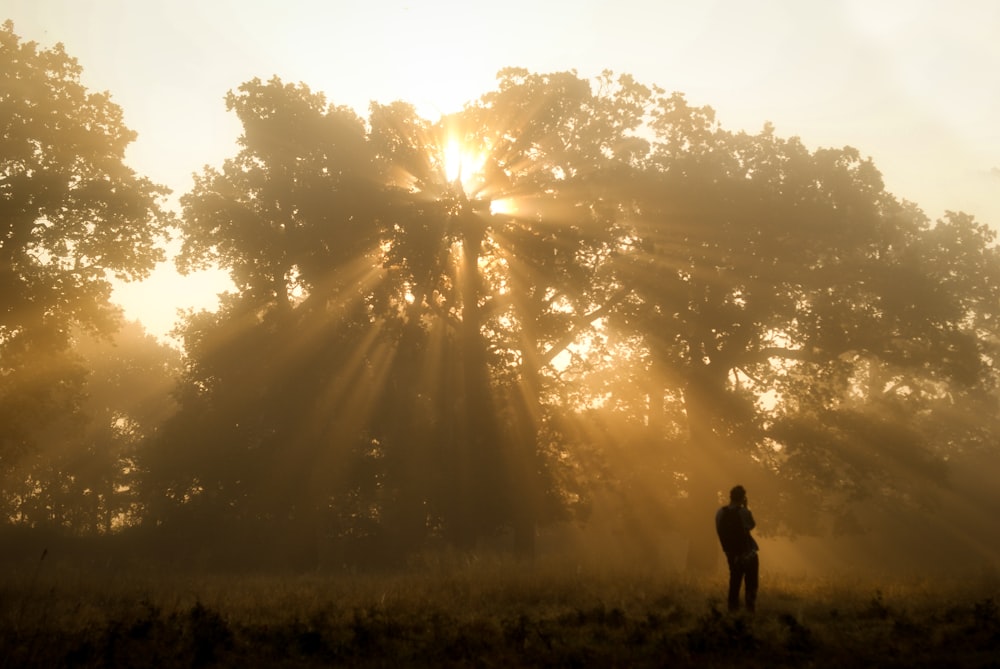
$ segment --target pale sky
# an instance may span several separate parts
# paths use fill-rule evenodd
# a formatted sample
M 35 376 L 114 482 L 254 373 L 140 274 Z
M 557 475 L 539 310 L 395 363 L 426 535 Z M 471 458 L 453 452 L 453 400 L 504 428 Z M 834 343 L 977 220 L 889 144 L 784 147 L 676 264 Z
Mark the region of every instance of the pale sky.
M 634 75 L 640 82 L 684 93 L 692 104 L 713 106 L 724 128 L 756 132 L 769 120 L 780 136 L 800 136 L 808 147 L 852 145 L 873 158 L 894 195 L 917 203 L 933 220 L 947 209 L 966 211 L 1000 228 L 1000 3 L 996 0 L 715 0 L 503 0 L 489 4 L 472 0 L 255 0 L 0 0 L 0 20 L 13 19 L 16 34 L 47 47 L 61 41 L 83 67 L 83 83 L 93 90 L 110 92 L 139 136 L 127 155 L 132 168 L 182 195 L 191 187 L 191 174 L 234 154 L 239 125 L 223 106 L 225 92 L 254 77 L 304 83 L 365 116 L 369 101 L 409 100 L 428 115 L 452 110 L 494 88 L 496 71 L 512 65 L 543 73 L 573 69 L 585 77 L 606 69 Z M 130 318 L 141 318 L 149 331 L 161 337 L 173 326 L 176 307 L 213 307 L 220 282 L 209 277 L 177 278 L 168 264 L 150 280 L 115 292 Z

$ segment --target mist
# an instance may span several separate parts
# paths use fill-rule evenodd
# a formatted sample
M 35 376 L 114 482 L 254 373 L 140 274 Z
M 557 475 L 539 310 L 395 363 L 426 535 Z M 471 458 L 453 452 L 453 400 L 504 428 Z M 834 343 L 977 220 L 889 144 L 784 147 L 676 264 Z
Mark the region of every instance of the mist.
M 478 568 L 490 574 L 490 599 L 509 588 L 528 601 L 550 581 L 573 591 L 588 575 L 645 603 L 667 601 L 645 593 L 700 583 L 682 597 L 715 606 L 727 566 L 712 519 L 735 484 L 748 490 L 767 602 L 769 582 L 821 583 L 830 578 L 996 583 L 1000 494 L 991 477 L 1000 467 L 997 360 L 1000 265 L 993 228 L 960 211 L 932 222 L 918 207 L 887 192 L 877 166 L 853 147 L 810 149 L 769 125 L 756 134 L 728 131 L 710 109 L 626 75 L 501 70 L 496 88 L 439 121 L 424 118 L 406 101 L 372 105 L 366 118 L 302 83 L 255 79 L 238 84 L 224 100 L 244 130 L 230 159 L 202 169 L 173 211 L 164 190 L 121 162 L 131 134 L 108 96 L 88 94 L 67 54 L 20 41 L 9 22 L 2 29 L 4 68 L 12 77 L 3 177 L 3 320 L 0 324 L 0 541 L 15 603 L 5 609 L 12 631 L 22 626 L 42 582 L 56 594 L 61 573 L 91 587 L 127 573 L 172 592 L 171 579 L 309 579 L 424 595 L 408 578 L 441 578 L 464 591 Z M 148 277 L 170 237 L 179 240 L 178 271 L 225 271 L 232 283 L 215 308 L 178 314 L 173 346 L 155 339 L 111 302 L 111 281 Z M 178 614 L 236 636 L 250 632 L 221 606 L 206 609 L 200 598 Z M 731 636 L 745 629 L 682 613 L 681 618 Z M 626 627 L 622 611 L 597 616 L 600 626 Z M 683 637 L 698 654 L 706 628 Z M 772 620 L 796 632 L 774 603 Z

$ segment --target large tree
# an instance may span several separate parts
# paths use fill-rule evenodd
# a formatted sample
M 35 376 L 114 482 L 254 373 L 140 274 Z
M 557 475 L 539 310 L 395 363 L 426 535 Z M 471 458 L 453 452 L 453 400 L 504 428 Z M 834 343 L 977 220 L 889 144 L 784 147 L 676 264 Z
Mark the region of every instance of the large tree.
M 246 128 L 238 155 L 219 170 L 208 170 L 184 199 L 186 239 L 183 267 L 212 260 L 231 270 L 237 289 L 217 315 L 193 317 L 187 331 L 191 365 L 191 403 L 217 431 L 199 428 L 183 442 L 214 441 L 217 468 L 188 476 L 205 500 L 222 485 L 222 496 L 263 499 L 260 461 L 298 462 L 327 487 L 286 485 L 297 494 L 312 490 L 312 500 L 284 498 L 280 508 L 330 505 L 351 509 L 359 495 L 378 511 L 378 524 L 414 544 L 435 531 L 464 546 L 501 527 L 513 527 L 523 548 L 530 549 L 535 521 L 552 489 L 538 437 L 544 415 L 544 370 L 606 303 L 608 291 L 588 279 L 614 246 L 615 226 L 599 176 L 633 155 L 626 150 L 651 91 L 626 78 L 606 76 L 600 89 L 573 74 L 535 75 L 513 69 L 501 73 L 499 90 L 436 124 L 420 118 L 408 104 L 373 105 L 367 130 L 351 112 L 331 105 L 305 87 L 253 80 L 228 98 Z M 453 146 L 468 154 L 461 170 L 447 162 Z M 514 201 L 519 211 L 498 213 L 493 206 Z M 368 512 L 349 511 L 354 523 Z
M 625 214 L 632 223 L 631 252 L 620 255 L 615 272 L 630 294 L 616 309 L 612 326 L 643 335 L 651 378 L 650 416 L 660 415 L 666 401 L 681 402 L 689 431 L 683 466 L 687 501 L 692 507 L 692 563 L 705 563 L 718 553 L 707 519 L 727 479 L 759 483 L 775 517 L 791 521 L 807 498 L 816 512 L 853 490 L 854 494 L 888 493 L 887 480 L 913 485 L 913 476 L 938 477 L 943 453 L 914 430 L 902 429 L 903 416 L 928 398 L 961 393 L 990 379 L 1000 265 L 988 230 L 965 216 L 950 216 L 933 227 L 919 209 L 888 194 L 874 165 L 853 148 L 808 150 L 796 139 L 779 139 L 769 126 L 757 135 L 724 131 L 709 108 L 692 108 L 677 94 L 663 99 L 650 125 L 655 134 L 650 155 L 623 192 Z M 904 400 L 893 413 L 878 402 L 888 392 Z M 806 485 L 791 489 L 790 479 Z
M 279 528 L 328 522 L 330 534 L 385 548 L 414 549 L 434 536 L 467 546 L 498 528 L 509 527 L 527 549 L 537 520 L 586 499 L 598 486 L 635 491 L 619 518 L 637 527 L 638 506 L 673 505 L 662 520 L 694 537 L 692 563 L 714 553 L 710 510 L 732 478 L 768 486 L 765 509 L 790 532 L 801 528 L 802 499 L 832 504 L 864 490 L 900 500 L 866 472 L 900 472 L 940 485 L 944 450 L 988 439 L 975 431 L 924 438 L 890 418 L 915 410 L 928 427 L 946 398 L 965 397 L 987 406 L 992 397 L 998 259 L 988 229 L 959 214 L 932 225 L 917 208 L 888 194 L 875 167 L 852 148 L 809 150 L 797 139 L 725 131 L 710 110 L 610 73 L 589 82 L 572 73 L 537 75 L 513 68 L 500 73 L 498 89 L 435 123 L 422 118 L 407 104 L 373 105 L 367 122 L 302 86 L 252 80 L 227 99 L 245 126 L 238 154 L 219 169 L 207 169 L 184 200 L 186 239 L 182 267 L 216 261 L 231 272 L 236 288 L 217 313 L 192 315 L 185 330 L 189 364 L 181 411 L 160 447 L 159 486 L 181 508 Z M 456 170 L 448 158 L 464 151 L 467 160 Z
M 159 205 L 166 190 L 137 175 L 124 161 L 124 151 L 136 135 L 124 125 L 122 111 L 106 93 L 90 93 L 80 82 L 81 66 L 59 46 L 42 50 L 35 42 L 21 42 L 9 20 L 0 27 L 0 427 L 0 467 L 9 468 L 38 441 L 40 431 L 76 408 L 84 373 L 67 355 L 74 327 L 107 334 L 116 329 L 121 313 L 110 303 L 112 277 L 126 280 L 143 278 L 164 255 L 159 245 L 172 218 Z
M 182 197 L 185 239 L 179 262 L 182 271 L 211 262 L 229 271 L 235 287 L 216 314 L 192 315 L 184 333 L 189 362 L 180 398 L 183 409 L 150 463 L 150 485 L 162 499 L 194 500 L 187 510 L 197 509 L 203 522 L 223 515 L 227 526 L 275 521 L 287 529 L 296 518 L 308 525 L 310 517 L 329 504 L 330 486 L 341 474 L 322 464 L 338 446 L 337 436 L 349 451 L 362 437 L 348 407 L 367 386 L 365 360 L 357 360 L 351 372 L 351 356 L 370 321 L 359 290 L 376 270 L 379 212 L 384 210 L 380 179 L 368 146 L 364 122 L 350 109 L 329 105 L 321 94 L 276 80 L 248 82 L 227 97 L 227 107 L 236 113 L 245 127 L 236 156 L 196 177 L 194 190 Z

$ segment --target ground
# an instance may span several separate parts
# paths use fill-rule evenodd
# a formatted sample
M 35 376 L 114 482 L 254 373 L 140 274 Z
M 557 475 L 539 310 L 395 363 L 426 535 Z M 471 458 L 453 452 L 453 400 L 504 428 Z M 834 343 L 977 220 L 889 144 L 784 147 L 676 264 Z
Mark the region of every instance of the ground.
M 80 568 L 70 564 L 44 564 L 7 570 L 0 593 L 0 667 L 248 667 L 400 666 L 550 667 L 783 667 L 1000 667 L 1000 579 L 990 573 L 943 579 L 917 576 L 899 580 L 841 575 L 806 579 L 763 573 L 758 613 L 752 616 L 724 611 L 725 574 L 696 578 L 675 574 L 566 564 L 534 564 L 466 558 L 395 573 L 199 574 L 148 569 Z

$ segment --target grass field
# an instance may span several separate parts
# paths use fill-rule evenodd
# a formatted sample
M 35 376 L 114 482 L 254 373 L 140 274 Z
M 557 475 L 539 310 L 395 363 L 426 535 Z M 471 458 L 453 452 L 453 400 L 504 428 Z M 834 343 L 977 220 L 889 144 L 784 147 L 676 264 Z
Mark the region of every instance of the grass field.
M 698 579 L 676 575 L 483 560 L 455 561 L 406 573 L 380 574 L 216 575 L 103 570 L 95 572 L 41 563 L 29 569 L 7 571 L 0 581 L 0 667 L 456 667 L 1000 667 L 1000 581 L 989 575 L 943 582 L 914 578 L 889 581 L 854 578 L 796 579 L 764 573 L 757 615 L 751 617 L 724 612 L 724 574 Z

